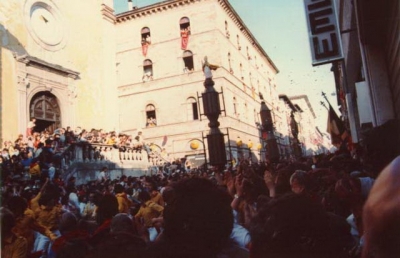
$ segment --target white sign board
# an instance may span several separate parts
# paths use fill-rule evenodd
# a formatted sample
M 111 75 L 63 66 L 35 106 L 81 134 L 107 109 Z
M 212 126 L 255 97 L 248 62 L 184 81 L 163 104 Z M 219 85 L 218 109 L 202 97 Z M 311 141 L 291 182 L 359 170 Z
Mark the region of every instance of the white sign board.
M 334 0 L 304 0 L 305 9 L 308 28 L 311 52 L 312 56 L 312 65 L 315 66 L 333 62 L 334 61 L 343 59 L 343 55 L 341 41 L 339 26 L 338 25 Z

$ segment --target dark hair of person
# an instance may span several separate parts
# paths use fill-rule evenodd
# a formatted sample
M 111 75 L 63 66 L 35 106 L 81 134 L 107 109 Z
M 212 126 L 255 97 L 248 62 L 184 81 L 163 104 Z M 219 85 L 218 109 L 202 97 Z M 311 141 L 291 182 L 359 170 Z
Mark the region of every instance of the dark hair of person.
M 15 218 L 18 218 L 23 216 L 25 211 L 28 207 L 27 201 L 22 197 L 18 196 L 11 196 L 7 201 L 6 207 L 14 214 Z
M 224 191 L 220 189 L 209 180 L 204 178 L 189 178 L 176 183 L 173 187 L 173 193 L 164 211 L 164 240 L 165 246 L 161 245 L 161 253 L 153 257 L 216 257 L 217 255 L 229 240 L 233 225 L 233 216 L 230 204 L 230 196 Z
M 144 203 L 151 199 L 149 192 L 148 192 L 144 190 L 140 192 L 139 191 L 138 199 L 143 203 Z
M 53 195 L 49 193 L 44 193 L 39 199 L 38 203 L 40 204 L 38 205 L 42 205 L 47 206 L 54 203 L 54 199 L 55 199 Z
M 64 245 L 57 254 L 55 258 L 83 258 L 87 257 L 88 250 L 89 250 L 87 242 L 84 240 L 79 238 L 75 238 L 73 239 L 69 239 L 65 241 Z
M 115 184 L 114 189 L 114 191 L 116 194 L 123 193 L 125 189 L 124 188 L 121 184 Z
M 251 221 L 249 228 L 252 243 L 251 246 L 251 257 L 258 258 L 268 257 L 275 258 L 279 257 L 290 258 L 332 258 L 344 257 L 349 254 L 345 252 L 343 246 L 337 246 L 342 243 L 337 236 L 334 229 L 330 225 L 330 218 L 319 203 L 315 203 L 305 196 L 288 193 L 272 200 L 260 207 L 257 214 Z
M 1 230 L 1 236 L 3 240 L 4 238 L 4 237 L 9 235 L 12 231 L 12 229 L 15 225 L 15 218 L 13 214 L 9 209 L 2 207 L 0 209 Z
M 110 219 L 118 213 L 118 203 L 117 198 L 113 195 L 107 194 L 103 196 L 99 200 L 98 204 L 98 208 L 96 216 L 96 220 L 99 225 L 101 225 L 105 220 Z
M 291 192 L 290 179 L 291 173 L 292 175 L 292 170 L 286 169 L 285 168 L 278 170 L 276 173 L 276 194 L 279 195 L 285 194 Z

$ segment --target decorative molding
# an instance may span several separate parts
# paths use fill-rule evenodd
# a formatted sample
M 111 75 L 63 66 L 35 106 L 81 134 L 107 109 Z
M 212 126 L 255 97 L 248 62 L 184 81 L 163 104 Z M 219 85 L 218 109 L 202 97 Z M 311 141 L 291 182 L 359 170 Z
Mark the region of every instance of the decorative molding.
M 314 118 L 315 120 L 316 116 L 315 113 L 311 105 L 311 103 L 310 103 L 307 95 L 298 95 L 294 96 L 288 98 L 291 100 L 304 100 L 306 103 L 310 111 Z
M 117 15 L 116 18 L 116 23 L 121 23 L 125 21 L 134 19 L 150 15 L 170 9 L 174 9 L 178 7 L 186 5 L 197 2 L 198 2 L 203 0 L 168 0 L 170 1 L 165 1 L 140 8 L 136 8 L 123 13 Z
M 61 12 L 55 3 L 51 0 L 26 0 L 23 11 L 23 16 L 26 27 L 29 33 L 35 42 L 45 50 L 54 52 L 63 49 L 67 43 L 68 27 Z M 42 20 L 44 20 L 46 25 L 45 26 Z M 47 26 L 51 26 L 50 30 Z
M 19 62 L 29 65 L 45 68 L 54 72 L 55 72 L 66 75 L 68 77 L 74 79 L 74 80 L 79 79 L 79 75 L 80 73 L 63 67 L 59 65 L 52 64 L 38 58 L 32 56 L 26 55 L 18 56 L 14 55 L 15 59 Z
M 116 23 L 120 23 L 150 15 L 160 12 L 165 11 L 176 8 L 181 6 L 203 1 L 210 1 L 208 0 L 170 0 L 139 8 L 138 8 L 116 15 Z M 280 72 L 272 60 L 267 54 L 250 31 L 229 2 L 226 0 L 211 0 L 214 1 L 218 1 L 218 2 L 239 29 L 248 40 L 253 47 L 263 56 L 264 56 L 275 70 L 278 74 Z
M 107 5 L 106 4 L 102 4 L 101 7 L 101 11 L 103 18 L 104 19 L 114 24 L 116 23 L 116 16 L 114 14 L 114 9 L 113 9 Z

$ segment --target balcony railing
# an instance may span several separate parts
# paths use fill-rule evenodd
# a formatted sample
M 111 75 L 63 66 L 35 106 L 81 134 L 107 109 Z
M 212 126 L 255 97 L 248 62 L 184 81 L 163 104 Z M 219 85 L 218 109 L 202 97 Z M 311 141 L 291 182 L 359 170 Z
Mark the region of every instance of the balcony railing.
M 110 162 L 118 164 L 127 164 L 132 167 L 148 167 L 154 165 L 149 159 L 149 155 L 145 148 L 141 148 L 119 147 L 115 145 L 109 145 L 105 144 L 93 143 L 80 142 L 78 143 L 74 143 L 65 148 L 62 152 L 61 157 L 61 166 L 70 165 L 75 162 Z

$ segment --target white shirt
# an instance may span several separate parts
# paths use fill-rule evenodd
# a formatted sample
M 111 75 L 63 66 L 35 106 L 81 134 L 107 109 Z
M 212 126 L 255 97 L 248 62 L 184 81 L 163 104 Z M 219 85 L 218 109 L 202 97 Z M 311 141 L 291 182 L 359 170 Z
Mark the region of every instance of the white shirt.
M 105 181 L 106 179 L 106 175 L 105 171 L 101 171 L 98 176 L 98 180 L 100 181 L 104 179 Z

